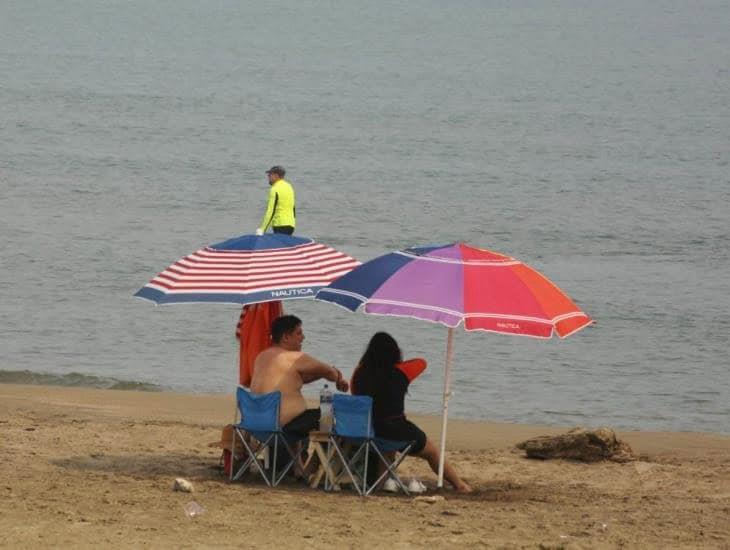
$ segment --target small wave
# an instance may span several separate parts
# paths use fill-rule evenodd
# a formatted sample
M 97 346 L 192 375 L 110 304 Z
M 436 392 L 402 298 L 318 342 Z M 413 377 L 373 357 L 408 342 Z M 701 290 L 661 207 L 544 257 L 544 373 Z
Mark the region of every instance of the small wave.
M 101 389 L 146 391 L 156 392 L 164 390 L 160 385 L 136 381 L 128 381 L 107 377 L 101 377 L 74 372 L 65 374 L 39 373 L 26 370 L 20 371 L 14 371 L 0 370 L 0 383 L 14 384 L 45 385 L 73 387 L 85 387 Z
M 587 418 L 588 416 L 587 414 L 578 412 L 561 411 L 549 410 L 543 410 L 542 413 L 550 416 L 565 417 Z

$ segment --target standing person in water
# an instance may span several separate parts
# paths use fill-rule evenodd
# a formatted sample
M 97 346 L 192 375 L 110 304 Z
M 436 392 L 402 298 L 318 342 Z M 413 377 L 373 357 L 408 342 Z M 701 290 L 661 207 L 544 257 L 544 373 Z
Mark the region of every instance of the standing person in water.
M 260 226 L 256 230 L 256 235 L 263 235 L 270 226 L 274 232 L 289 235 L 293 234 L 296 223 L 296 213 L 295 194 L 293 186 L 284 179 L 286 172 L 283 167 L 277 165 L 269 169 L 266 173 L 268 177 L 270 188 L 267 208 Z
M 414 359 L 404 362 L 400 348 L 394 338 L 385 332 L 378 332 L 371 339 L 353 374 L 351 382 L 351 392 L 355 395 L 367 395 L 373 398 L 373 423 L 375 435 L 387 439 L 401 441 L 415 441 L 408 453 L 427 461 L 434 473 L 438 473 L 440 453 L 436 446 L 418 426 L 408 420 L 404 412 L 404 400 L 409 384 L 427 367 L 424 359 Z M 458 492 L 465 493 L 471 492 L 471 487 L 461 479 L 447 460 L 444 464 L 444 475 L 447 480 Z

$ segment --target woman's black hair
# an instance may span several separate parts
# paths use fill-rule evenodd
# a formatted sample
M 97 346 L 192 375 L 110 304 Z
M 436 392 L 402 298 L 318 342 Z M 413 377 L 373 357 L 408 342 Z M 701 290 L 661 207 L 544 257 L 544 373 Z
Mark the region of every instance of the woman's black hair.
M 378 385 L 378 379 L 382 377 L 398 363 L 402 362 L 402 352 L 394 338 L 386 332 L 377 332 L 371 339 L 360 361 L 353 380 L 353 384 L 356 388 L 358 394 L 373 396 Z

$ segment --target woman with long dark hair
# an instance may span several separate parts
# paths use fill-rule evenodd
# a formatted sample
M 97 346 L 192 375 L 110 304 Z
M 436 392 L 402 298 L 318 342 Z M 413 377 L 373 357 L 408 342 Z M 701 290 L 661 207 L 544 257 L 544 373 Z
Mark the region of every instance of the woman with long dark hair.
M 388 439 L 402 441 L 415 441 L 409 453 L 427 461 L 434 472 L 438 474 L 439 450 L 420 428 L 406 418 L 404 411 L 404 401 L 410 382 L 426 368 L 426 362 L 422 359 L 415 359 L 404 362 L 401 350 L 393 337 L 384 332 L 378 332 L 371 339 L 353 374 L 351 385 L 351 390 L 354 395 L 367 395 L 373 398 L 373 423 L 376 436 Z M 458 492 L 470 492 L 471 488 L 460 478 L 449 463 L 444 462 L 444 476 Z

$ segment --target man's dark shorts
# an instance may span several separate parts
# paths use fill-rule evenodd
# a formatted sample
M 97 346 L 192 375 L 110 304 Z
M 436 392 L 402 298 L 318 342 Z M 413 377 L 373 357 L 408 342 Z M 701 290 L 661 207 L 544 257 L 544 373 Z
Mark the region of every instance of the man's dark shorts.
M 282 427 L 283 432 L 290 434 L 299 440 L 307 437 L 310 431 L 319 429 L 320 409 L 307 409 Z M 277 470 L 284 468 L 290 459 L 290 455 L 282 445 L 280 444 L 277 457 Z M 308 445 L 308 440 L 304 440 L 301 452 L 301 458 L 302 462 L 306 461 L 308 453 L 307 449 Z M 289 474 L 294 474 L 292 469 Z
M 320 413 L 320 409 L 307 409 L 299 415 L 290 421 L 282 428 L 284 432 L 291 433 L 298 436 L 307 436 L 310 431 L 319 430 Z

